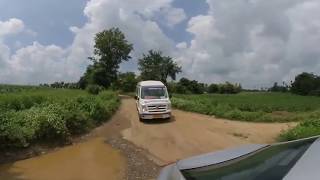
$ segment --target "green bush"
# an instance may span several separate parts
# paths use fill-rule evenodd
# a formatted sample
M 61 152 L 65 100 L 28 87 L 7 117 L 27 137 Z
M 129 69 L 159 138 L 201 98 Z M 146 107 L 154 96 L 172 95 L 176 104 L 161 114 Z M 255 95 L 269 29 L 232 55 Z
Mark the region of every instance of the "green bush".
M 61 141 L 65 140 L 68 135 L 68 130 L 66 126 L 66 122 L 63 117 L 63 109 L 61 105 L 59 104 L 49 104 L 48 106 L 41 108 L 35 110 L 37 111 L 32 112 L 32 117 L 35 119 L 29 119 L 29 121 L 31 121 L 39 123 L 38 131 L 36 131 L 36 135 L 39 140 L 48 140 Z
M 94 127 L 93 123 L 90 121 L 88 121 L 88 117 L 83 113 L 77 110 L 65 114 L 64 119 L 66 122 L 66 126 L 69 132 L 69 133 L 77 135 L 80 134 L 84 133 L 91 129 L 93 127 Z
M 280 136 L 280 140 L 284 141 L 293 140 L 314 136 L 320 135 L 320 119 L 312 119 L 310 120 L 306 120 L 300 123 L 295 127 L 287 131 L 282 133 Z
M 0 139 L 7 141 L 0 144 L 3 146 L 28 146 L 32 141 L 39 140 L 53 140 L 60 141 L 65 139 L 67 135 L 68 131 L 65 125 L 65 121 L 63 119 L 62 112 L 63 110 L 59 104 L 52 104 L 42 107 L 33 107 L 27 110 L 20 111 L 16 112 L 11 111 L 6 114 L 2 117 Z
M 86 91 L 90 94 L 96 95 L 100 93 L 102 91 L 103 91 L 104 88 L 102 86 L 96 85 L 88 85 L 86 89 Z
M 37 141 L 50 142 L 55 141 L 62 142 L 66 141 L 68 137 L 86 132 L 95 126 L 108 119 L 117 108 L 120 102 L 116 93 L 108 91 L 101 92 L 99 95 L 94 96 L 79 90 L 55 90 L 50 89 L 46 90 L 37 90 L 33 92 L 14 94 L 10 94 L 10 98 L 6 95 L 0 95 L 0 100 L 1 104 L 0 109 L 0 149 L 15 147 L 25 147 Z

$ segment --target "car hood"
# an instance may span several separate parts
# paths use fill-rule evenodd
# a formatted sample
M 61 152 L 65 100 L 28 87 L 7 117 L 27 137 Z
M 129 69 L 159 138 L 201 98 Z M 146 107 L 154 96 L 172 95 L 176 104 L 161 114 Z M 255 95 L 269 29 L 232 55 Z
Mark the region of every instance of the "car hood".
M 229 160 L 234 159 L 253 152 L 265 147 L 269 145 L 259 144 L 251 144 L 249 145 L 242 146 L 238 148 L 225 150 L 223 151 L 219 151 L 191 157 L 186 159 L 180 160 L 173 164 L 169 165 L 162 170 L 157 180 L 183 180 L 185 179 L 180 172 L 180 170 L 190 169 L 207 166 L 209 165 L 221 163 Z
M 269 147 L 271 145 L 252 144 L 254 145 L 249 145 L 238 148 L 215 152 L 197 156 L 178 161 L 163 168 L 158 177 L 158 180 L 186 180 L 181 173 L 181 170 L 193 169 L 221 163 L 237 158 L 241 157 L 259 150 L 263 148 Z M 291 169 L 283 179 L 286 180 L 297 180 L 301 179 L 310 180 L 319 179 L 320 175 L 319 166 L 320 158 L 319 154 L 320 150 L 320 136 L 313 137 L 297 140 L 294 141 L 302 141 L 310 139 L 316 139 L 307 150 Z M 289 142 L 283 142 L 286 143 L 291 143 Z

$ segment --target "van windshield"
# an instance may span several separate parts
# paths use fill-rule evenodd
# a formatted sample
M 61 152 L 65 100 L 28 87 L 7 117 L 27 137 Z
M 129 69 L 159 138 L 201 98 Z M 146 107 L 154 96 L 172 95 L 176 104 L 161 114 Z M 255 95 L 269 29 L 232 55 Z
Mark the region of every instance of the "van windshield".
M 167 91 L 165 87 L 142 87 L 141 92 L 141 98 L 144 99 L 164 99 L 168 97 Z

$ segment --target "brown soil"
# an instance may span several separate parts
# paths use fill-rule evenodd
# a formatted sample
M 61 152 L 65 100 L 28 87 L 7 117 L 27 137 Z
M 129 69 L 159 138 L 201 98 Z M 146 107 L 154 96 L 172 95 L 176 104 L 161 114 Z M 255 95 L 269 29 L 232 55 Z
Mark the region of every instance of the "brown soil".
M 93 131 L 89 134 L 75 140 L 73 145 L 57 149 L 49 153 L 37 157 L 5 164 L 0 167 L 0 179 L 13 180 L 23 180 L 52 179 L 71 180 L 75 179 L 80 180 L 90 179 L 94 180 L 111 179 L 147 179 L 156 177 L 159 171 L 159 167 L 175 161 L 182 158 L 223 149 L 240 145 L 252 143 L 269 143 L 273 142 L 280 132 L 295 124 L 284 123 L 252 123 L 232 121 L 220 119 L 204 115 L 176 110 L 172 111 L 174 116 L 171 121 L 159 120 L 140 122 L 137 115 L 134 99 L 126 97 L 122 97 L 122 104 L 120 108 L 111 120 Z
M 160 165 L 164 165 L 177 160 L 191 156 L 224 149 L 246 144 L 255 143 L 273 143 L 280 132 L 294 125 L 294 123 L 254 123 L 234 121 L 220 119 L 210 116 L 193 113 L 177 110 L 172 111 L 174 116 L 171 121 L 158 120 L 146 121 L 143 123 L 139 122 L 136 110 L 135 109 L 135 103 L 133 99 L 127 99 L 123 101 L 123 105 L 126 107 L 124 112 L 125 116 L 130 117 L 131 127 L 122 132 L 124 138 L 132 142 L 137 146 L 147 150 L 151 154 L 154 156 L 156 162 Z

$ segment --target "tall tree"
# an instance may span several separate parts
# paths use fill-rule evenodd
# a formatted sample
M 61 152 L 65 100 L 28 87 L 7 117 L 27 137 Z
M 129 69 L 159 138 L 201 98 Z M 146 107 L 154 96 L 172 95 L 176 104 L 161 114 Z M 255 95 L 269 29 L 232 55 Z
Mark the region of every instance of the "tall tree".
M 295 77 L 295 81 L 292 83 L 291 87 L 291 91 L 296 94 L 304 95 L 308 95 L 313 94 L 313 91 L 320 91 L 320 77 L 312 73 L 303 72 Z M 320 93 L 319 94 L 320 96 Z
M 95 39 L 94 52 L 94 56 L 88 58 L 94 63 L 88 66 L 84 76 L 80 79 L 79 83 L 82 88 L 90 84 L 96 84 L 101 86 L 108 87 L 114 82 L 116 81 L 118 72 L 119 66 L 122 61 L 127 61 L 132 57 L 128 56 L 133 49 L 133 45 L 129 43 L 126 39 L 124 34 L 117 28 L 111 28 L 111 29 L 100 32 L 96 34 Z
M 167 78 L 169 77 L 174 80 L 176 79 L 176 74 L 180 73 L 181 71 L 181 67 L 175 62 L 174 62 L 172 58 L 168 56 L 163 56 L 161 51 L 157 51 L 151 50 L 147 54 L 143 54 L 143 58 L 139 59 L 138 66 L 138 68 L 141 72 L 141 79 L 144 80 L 158 80 L 164 82 L 162 83 L 167 83 Z

